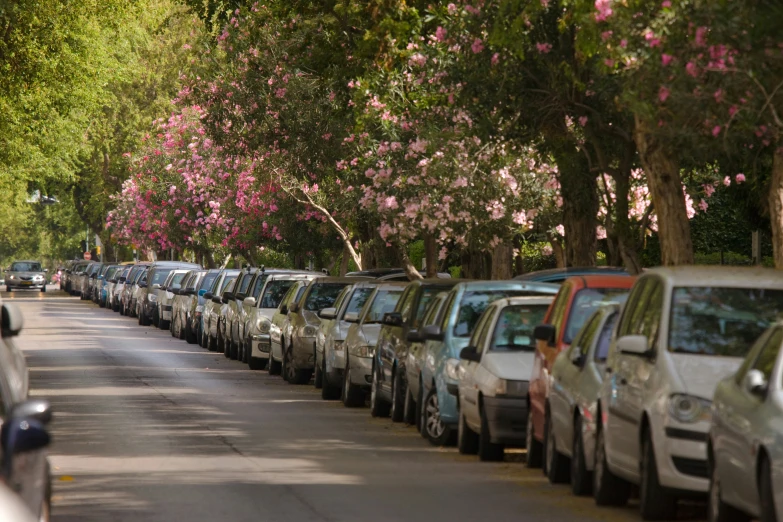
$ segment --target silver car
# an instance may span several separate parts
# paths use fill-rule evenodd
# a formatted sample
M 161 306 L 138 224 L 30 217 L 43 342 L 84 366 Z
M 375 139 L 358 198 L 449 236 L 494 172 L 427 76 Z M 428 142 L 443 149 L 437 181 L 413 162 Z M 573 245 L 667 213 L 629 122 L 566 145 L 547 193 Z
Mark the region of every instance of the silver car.
M 372 372 L 373 356 L 384 315 L 393 311 L 407 284 L 403 282 L 387 282 L 376 286 L 359 313 L 358 321 L 349 327 L 344 344 L 345 354 L 345 365 L 342 394 L 343 404 L 349 407 L 363 406 L 366 392 L 370 387 L 372 380 Z
M 134 317 L 135 313 L 135 304 L 133 301 L 133 296 L 136 285 L 143 274 L 149 267 L 150 263 L 145 262 L 134 265 L 127 278 L 122 293 L 120 307 L 120 313 L 127 316 Z
M 592 476 L 594 461 L 597 398 L 602 384 L 613 329 L 619 315 L 620 305 L 610 304 L 598 309 L 585 323 L 568 349 L 560 353 L 552 368 L 552 383 L 548 407 L 550 424 L 545 429 L 548 467 L 550 480 L 562 469 L 562 461 L 571 460 L 570 470 L 572 491 L 576 495 L 587 495 L 592 493 Z
M 107 306 L 116 312 L 120 312 L 120 299 L 128 276 L 133 266 L 131 265 L 124 265 L 115 275 L 116 281 L 111 290 L 109 297 L 109 302 Z
M 179 290 L 186 275 L 190 271 L 186 269 L 175 269 L 170 272 L 160 287 L 149 292 L 150 296 L 154 293 L 158 311 L 156 315 L 158 320 L 157 327 L 162 330 L 169 329 L 172 318 L 172 302 L 175 296 L 173 290 Z
M 283 298 L 273 316 L 270 327 L 270 354 L 268 366 L 268 371 L 270 375 L 277 375 L 281 374 L 284 349 L 287 345 L 287 339 L 290 339 L 291 325 L 288 319 L 289 307 L 299 301 L 309 285 L 311 280 L 301 280 L 295 282 Z
M 776 514 L 783 513 L 783 349 L 783 323 L 777 323 L 769 328 L 756 342 L 738 371 L 732 376 L 720 382 L 713 397 L 711 426 L 708 443 L 708 472 L 710 476 L 708 511 L 710 521 L 747 521 L 755 518 L 763 522 L 779 520 Z
M 42 292 L 46 292 L 46 271 L 39 261 L 14 261 L 5 272 L 5 277 L 6 291 L 10 292 L 14 290 L 25 289 L 38 290 Z
M 222 299 L 224 291 L 233 284 L 239 274 L 239 270 L 224 270 L 216 279 L 210 292 L 205 294 L 205 300 L 203 315 L 203 335 L 205 339 L 202 345 L 212 351 L 223 351 L 222 340 L 219 336 L 220 329 L 220 315 L 223 304 Z
M 243 302 L 249 291 L 252 290 L 251 285 L 260 269 L 252 267 L 247 267 L 242 269 L 233 288 L 229 293 L 228 289 L 224 294 L 227 299 L 225 310 L 225 315 L 222 319 L 225 326 L 225 344 L 227 348 L 224 352 L 227 358 L 235 359 L 240 358 L 240 351 L 243 340 L 240 336 L 240 323 L 242 320 L 243 306 Z
M 171 289 L 174 296 L 171 302 L 172 310 L 172 315 L 170 329 L 172 336 L 181 339 L 185 339 L 191 344 L 196 344 L 196 337 L 190 329 L 190 315 L 193 301 L 197 299 L 197 291 L 200 283 L 206 272 L 205 270 L 191 270 L 185 276 L 179 289 Z

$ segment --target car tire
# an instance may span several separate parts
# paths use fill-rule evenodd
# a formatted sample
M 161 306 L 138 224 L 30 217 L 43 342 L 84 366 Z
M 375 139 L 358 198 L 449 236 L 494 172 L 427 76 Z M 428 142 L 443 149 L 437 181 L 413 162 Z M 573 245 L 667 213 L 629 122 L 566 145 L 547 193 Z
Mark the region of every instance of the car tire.
M 439 400 L 437 392 L 437 388 L 433 385 L 426 395 L 424 405 L 422 409 L 422 425 L 427 439 L 432 445 L 439 446 L 445 446 L 453 444 L 456 434 L 452 428 L 448 426 L 440 420 Z
M 547 410 L 545 426 L 545 435 L 544 452 L 546 460 L 545 473 L 551 484 L 558 484 L 567 482 L 569 480 L 570 464 L 567 458 L 558 451 L 557 448 L 551 413 Z
M 6 292 L 11 292 L 11 288 L 10 286 L 6 286 Z
M 46 292 L 46 288 L 44 285 L 41 289 L 41 293 L 45 293 Z M 102 308 L 106 305 L 104 305 L 100 307 L 102 307 Z
M 477 434 L 467 426 L 464 416 L 460 412 L 458 424 L 458 440 L 457 444 L 459 453 L 465 455 L 474 455 L 478 453 L 479 447 L 479 435 Z
M 269 375 L 280 375 L 282 371 L 282 363 L 274 360 L 270 352 L 270 357 L 268 365 L 268 371 Z
M 526 432 L 526 447 L 527 451 L 526 464 L 526 468 L 538 468 L 542 467 L 543 453 L 542 443 L 535 439 L 532 418 L 532 404 L 528 409 Z
M 582 435 L 582 423 L 580 415 L 574 419 L 573 430 L 574 435 L 573 437 L 571 467 L 571 481 L 572 493 L 577 496 L 584 496 L 589 495 L 592 491 L 592 473 L 587 470 L 585 453 Z
M 758 473 L 758 480 L 760 507 L 760 513 L 759 522 L 777 522 L 775 506 L 775 499 L 772 481 L 770 461 L 768 457 L 765 455 L 761 457 L 761 462 Z
M 317 364 L 317 351 L 314 357 L 314 361 L 316 362 L 315 366 L 314 379 L 314 385 L 315 389 L 322 389 L 323 385 L 323 374 L 321 369 L 321 365 Z
M 416 428 L 422 437 L 426 439 L 427 438 L 426 433 L 423 427 L 423 415 L 424 392 L 423 384 L 420 380 L 419 385 L 418 401 L 416 403 Z
M 146 314 L 142 311 L 138 314 L 138 321 L 139 325 L 145 326 L 149 326 L 150 325 L 150 321 L 151 320 L 147 319 Z
M 403 421 L 408 425 L 417 425 L 416 406 L 416 402 L 413 398 L 413 393 L 409 385 L 405 385 L 405 397 L 404 402 Z
M 298 385 L 308 384 L 312 376 L 312 371 L 304 369 L 297 369 L 293 362 L 293 346 L 290 344 L 284 355 L 284 378 L 289 384 Z
M 196 340 L 197 340 L 195 333 L 193 332 L 189 322 L 187 320 L 184 332 L 184 337 L 187 343 L 190 344 L 196 344 Z
M 388 417 L 390 412 L 390 404 L 382 400 L 379 394 L 379 388 L 380 384 L 378 381 L 377 371 L 373 367 L 372 374 L 372 379 L 370 395 L 370 412 L 372 417 Z
M 350 368 L 349 359 L 346 358 L 344 377 L 344 382 L 342 392 L 342 401 L 345 407 L 359 407 L 364 406 L 365 400 L 365 394 L 363 389 L 359 386 L 355 385 L 350 382 Z
M 265 359 L 254 357 L 253 358 L 250 346 L 246 350 L 248 354 L 248 367 L 252 370 L 262 370 L 267 367 L 268 359 Z
M 659 483 L 658 474 L 651 434 L 648 432 L 645 436 L 642 443 L 642 455 L 640 475 L 639 496 L 640 513 L 643 520 L 651 521 L 672 520 L 676 518 L 677 510 L 677 498 L 669 491 Z
M 207 349 L 212 352 L 217 352 L 217 340 L 208 334 L 207 335 Z
M 752 519 L 740 510 L 730 505 L 723 502 L 721 491 L 721 483 L 718 469 L 713 458 L 708 459 L 710 484 L 709 482 L 709 487 L 707 511 L 707 518 L 708 522 L 748 522 Z M 764 520 L 762 515 L 761 521 Z
M 321 391 L 321 396 L 323 400 L 337 400 L 341 398 L 341 388 L 332 384 L 329 379 L 326 369 L 325 355 L 323 361 L 322 359 L 321 371 L 323 378 L 322 386 Z
M 479 437 L 479 442 L 478 455 L 480 460 L 486 462 L 493 462 L 502 461 L 504 457 L 504 445 L 491 442 L 491 436 L 488 419 L 486 415 L 486 410 L 480 402 L 480 408 L 481 430 Z
M 186 320 L 186 324 L 183 328 L 182 321 L 178 319 L 178 338 L 181 340 L 186 340 L 187 343 L 188 341 L 188 336 L 189 326 L 187 321 Z
M 390 411 L 390 417 L 393 422 L 402 422 L 405 417 L 405 401 L 407 397 L 407 387 L 401 377 L 401 373 L 398 369 L 394 367 L 392 381 L 392 399 Z
M 621 506 L 626 504 L 630 495 L 631 490 L 630 483 L 618 477 L 609 469 L 606 454 L 603 427 L 599 425 L 597 432 L 596 439 L 595 462 L 593 480 L 593 494 L 596 504 L 600 506 Z

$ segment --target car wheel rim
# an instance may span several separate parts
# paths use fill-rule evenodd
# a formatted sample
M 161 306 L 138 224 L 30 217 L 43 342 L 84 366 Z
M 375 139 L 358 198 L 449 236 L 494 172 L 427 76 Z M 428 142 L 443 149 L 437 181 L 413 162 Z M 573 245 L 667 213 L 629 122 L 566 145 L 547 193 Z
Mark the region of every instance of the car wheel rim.
M 439 406 L 437 393 L 431 394 L 426 406 L 426 416 L 427 414 L 426 423 L 427 431 L 431 438 L 436 439 L 440 437 L 444 431 L 444 427 L 439 414 Z

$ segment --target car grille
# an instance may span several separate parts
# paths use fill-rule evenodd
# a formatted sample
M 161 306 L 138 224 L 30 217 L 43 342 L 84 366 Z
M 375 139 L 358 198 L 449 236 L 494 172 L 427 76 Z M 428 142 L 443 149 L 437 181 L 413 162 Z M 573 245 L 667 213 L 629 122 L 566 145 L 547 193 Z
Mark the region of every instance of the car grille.
M 672 457 L 673 463 L 678 472 L 687 475 L 703 478 L 708 478 L 708 469 L 706 460 L 683 458 L 685 457 Z
M 33 279 L 32 276 L 21 276 L 21 280 L 28 281 L 32 280 Z

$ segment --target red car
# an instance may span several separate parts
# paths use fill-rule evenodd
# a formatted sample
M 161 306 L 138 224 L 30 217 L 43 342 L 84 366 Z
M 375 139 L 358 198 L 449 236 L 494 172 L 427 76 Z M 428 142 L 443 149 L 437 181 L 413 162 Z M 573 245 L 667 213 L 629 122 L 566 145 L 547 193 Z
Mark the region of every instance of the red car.
M 558 354 L 568 348 L 577 333 L 597 308 L 606 303 L 624 303 L 636 278 L 624 275 L 586 275 L 571 277 L 565 281 L 546 314 L 544 323 L 535 328 L 536 348 L 535 359 L 528 394 L 529 403 L 526 439 L 527 443 L 527 467 L 538 467 L 542 465 L 543 443 L 545 439 L 546 405 L 549 394 L 551 369 Z

